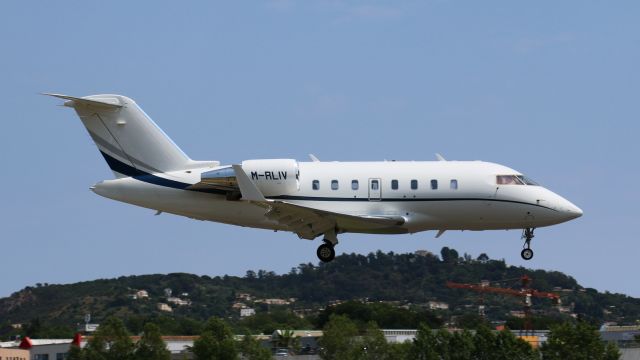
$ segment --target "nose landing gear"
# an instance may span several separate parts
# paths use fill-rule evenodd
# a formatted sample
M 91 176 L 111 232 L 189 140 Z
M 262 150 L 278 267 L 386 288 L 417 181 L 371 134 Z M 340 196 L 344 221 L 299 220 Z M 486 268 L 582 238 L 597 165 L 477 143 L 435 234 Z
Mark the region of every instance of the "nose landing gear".
M 534 253 L 530 246 L 531 241 L 534 236 L 534 232 L 535 228 L 524 228 L 523 231 L 522 237 L 525 241 L 524 246 L 523 244 L 524 249 L 521 252 L 521 257 L 525 260 L 529 260 L 533 258 Z

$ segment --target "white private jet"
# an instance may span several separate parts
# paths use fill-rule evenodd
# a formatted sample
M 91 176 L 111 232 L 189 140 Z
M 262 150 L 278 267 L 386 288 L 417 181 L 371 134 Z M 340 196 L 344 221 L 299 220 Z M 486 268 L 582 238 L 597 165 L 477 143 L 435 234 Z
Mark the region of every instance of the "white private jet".
M 325 263 L 336 257 L 334 247 L 338 242 L 337 235 L 343 233 L 404 234 L 437 229 L 437 238 L 447 230 L 477 230 L 522 229 L 523 248 L 521 255 L 526 261 L 534 257 L 530 245 L 535 228 L 557 224 L 581 217 L 582 211 L 572 203 L 534 182 L 517 171 L 501 165 L 479 161 L 447 161 L 437 154 L 438 161 L 322 162 L 310 154 L 312 162 L 301 162 L 291 159 L 248 160 L 235 165 L 222 165 L 217 161 L 193 161 L 129 98 L 119 95 L 94 95 L 81 98 L 57 94 L 45 94 L 66 100 L 64 106 L 73 107 L 117 179 L 101 181 L 91 188 L 95 193 L 108 198 L 147 208 L 192 218 L 242 226 L 294 232 L 302 239 L 312 240 L 322 235 L 324 240 L 317 250 L 317 257 Z

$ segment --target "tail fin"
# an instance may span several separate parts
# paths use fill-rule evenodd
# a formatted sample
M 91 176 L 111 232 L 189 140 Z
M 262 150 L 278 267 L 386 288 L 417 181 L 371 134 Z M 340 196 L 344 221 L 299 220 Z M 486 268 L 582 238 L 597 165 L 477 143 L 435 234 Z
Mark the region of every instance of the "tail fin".
M 157 173 L 192 168 L 197 162 L 192 161 L 144 112 L 132 99 L 119 95 L 94 95 L 80 98 L 57 94 L 44 94 L 67 100 L 63 105 L 74 108 L 98 148 L 117 177 L 142 175 L 152 173 Z

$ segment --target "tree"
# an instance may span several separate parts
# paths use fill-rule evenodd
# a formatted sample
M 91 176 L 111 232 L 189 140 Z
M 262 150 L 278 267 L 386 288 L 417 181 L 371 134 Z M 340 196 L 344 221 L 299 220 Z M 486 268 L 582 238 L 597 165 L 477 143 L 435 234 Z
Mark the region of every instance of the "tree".
M 485 318 L 481 316 L 476 313 L 466 313 L 468 314 L 463 314 L 457 317 L 455 321 L 457 327 L 464 329 L 472 330 L 473 329 L 477 329 L 482 326 L 488 326 L 489 324 Z
M 286 348 L 288 349 L 299 350 L 300 345 L 299 342 L 299 338 L 293 336 L 295 331 L 288 329 L 286 330 L 278 330 L 277 333 L 276 346 L 280 348 Z
M 171 358 L 171 354 L 161 337 L 160 330 L 158 326 L 152 323 L 147 323 L 144 328 L 144 331 L 140 340 L 137 344 L 135 354 L 135 358 L 138 360 L 168 360 Z
M 449 352 L 449 346 L 451 335 L 447 330 L 443 329 L 439 329 L 435 334 L 435 351 L 439 354 L 441 359 L 450 359 L 451 354 Z
M 41 337 L 42 327 L 41 319 L 36 317 L 29 322 L 24 331 L 24 336 L 27 336 L 31 338 L 39 338 Z
M 531 346 L 522 340 L 517 338 L 509 330 L 501 331 L 496 335 L 486 326 L 479 327 L 474 336 L 467 330 L 451 332 L 444 329 L 434 332 L 425 325 L 421 325 L 415 338 L 408 358 L 422 360 L 465 360 L 469 359 L 480 360 L 539 360 L 540 356 Z
M 584 322 L 580 321 L 575 324 L 565 323 L 552 327 L 547 341 L 541 348 L 542 355 L 544 360 L 561 360 L 577 358 L 583 359 L 604 360 L 609 360 L 618 359 L 621 355 L 616 346 L 612 344 L 605 345 L 602 341 L 596 329 Z
M 393 360 L 398 358 L 391 351 L 391 349 L 384 336 L 384 335 L 375 322 L 369 322 L 366 327 L 365 332 L 360 341 L 360 344 L 357 344 L 357 350 L 362 349 L 363 353 L 359 358 L 361 359 L 374 360 Z
M 536 351 L 525 341 L 516 337 L 510 330 L 504 329 L 495 336 L 494 359 L 501 360 L 521 359 L 522 360 L 538 360 L 540 357 L 537 351 Z
M 431 329 L 425 324 L 420 324 L 418 331 L 414 340 L 413 341 L 413 345 L 410 351 L 410 358 L 418 360 L 439 360 L 440 356 L 436 349 L 436 338 Z
M 235 360 L 238 356 L 234 338 L 231 330 L 225 322 L 217 318 L 210 318 L 207 323 L 204 330 L 199 339 L 195 340 L 192 349 L 196 359 L 201 360 Z
M 494 354 L 497 350 L 495 348 L 496 338 L 490 329 L 486 326 L 481 326 L 477 329 L 473 338 L 474 348 L 474 359 L 481 360 L 490 360 L 494 359 Z
M 448 344 L 448 351 L 450 360 L 461 360 L 472 359 L 475 349 L 472 334 L 466 330 L 454 332 L 449 339 Z
M 402 343 L 389 343 L 388 358 L 391 359 L 401 359 L 414 360 L 411 356 L 412 342 L 404 342 Z
M 268 360 L 272 359 L 271 351 L 263 346 L 247 331 L 244 336 L 242 341 L 239 346 L 244 360 Z
M 368 304 L 360 301 L 348 301 L 335 306 L 329 306 L 319 314 L 316 320 L 317 327 L 323 327 L 332 314 L 343 315 L 347 316 L 350 320 L 354 321 L 359 328 L 364 330 L 369 322 L 374 321 L 380 328 L 397 329 L 416 328 L 423 321 L 433 328 L 442 326 L 442 320 L 437 317 L 434 313 L 427 311 L 419 311 L 395 307 L 389 304 L 381 303 Z
M 449 263 L 454 264 L 458 262 L 459 256 L 458 252 L 454 249 L 451 249 L 447 247 L 443 247 L 441 250 L 441 257 L 443 262 L 445 263 Z
M 605 360 L 619 360 L 622 355 L 622 354 L 616 344 L 612 342 L 607 342 L 604 353 L 602 359 Z
M 134 345 L 122 321 L 114 317 L 109 317 L 103 322 L 88 343 L 82 353 L 83 358 L 89 360 L 129 360 L 133 357 L 134 351 Z
M 332 315 L 326 324 L 323 329 L 323 337 L 318 341 L 322 349 L 320 353 L 321 358 L 327 360 L 348 360 L 357 358 L 357 348 L 358 344 L 356 340 L 358 333 L 357 327 L 350 319 L 345 316 L 339 315 Z
M 237 324 L 239 328 L 246 328 L 255 333 L 271 334 L 278 329 L 305 328 L 309 328 L 312 326 L 307 319 L 302 319 L 295 315 L 289 310 L 273 310 L 269 313 L 265 312 L 259 312 L 252 316 L 242 318 L 238 324 Z
M 67 355 L 66 360 L 83 360 L 85 359 L 83 351 L 80 347 L 74 344 L 72 344 Z

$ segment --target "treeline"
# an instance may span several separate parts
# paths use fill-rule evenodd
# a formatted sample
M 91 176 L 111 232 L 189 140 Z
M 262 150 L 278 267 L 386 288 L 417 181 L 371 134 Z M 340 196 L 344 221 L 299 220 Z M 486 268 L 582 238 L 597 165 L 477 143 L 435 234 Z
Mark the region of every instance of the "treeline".
M 430 301 L 440 301 L 449 304 L 449 310 L 437 312 L 439 318 L 449 321 L 475 313 L 479 297 L 473 293 L 446 288 L 445 283 L 449 281 L 472 283 L 488 280 L 500 287 L 518 286 L 517 279 L 526 274 L 532 278 L 534 288 L 545 291 L 561 288 L 562 302 L 582 318 L 595 322 L 613 321 L 623 324 L 633 323 L 640 318 L 640 300 L 619 294 L 600 293 L 593 289 L 584 289 L 573 278 L 559 272 L 526 269 L 507 265 L 503 260 L 492 260 L 485 254 L 475 257 L 444 247 L 439 255 L 424 252 L 419 254 L 371 253 L 367 255 L 342 254 L 329 264 L 302 264 L 281 275 L 266 270 L 248 271 L 244 277 L 228 276 L 199 276 L 181 273 L 162 275 L 127 276 L 114 279 L 103 279 L 66 285 L 39 284 L 22 290 L 7 298 L 0 299 L 0 337 L 17 332 L 9 327 L 12 323 L 29 323 L 36 318 L 49 327 L 56 326 L 70 327 L 82 322 L 85 314 L 90 313 L 97 323 L 113 315 L 123 319 L 155 319 L 161 322 L 165 314 L 157 310 L 157 303 L 166 301 L 164 290 L 168 289 L 190 301 L 190 306 L 175 307 L 169 317 L 176 320 L 171 324 L 159 325 L 162 330 L 170 333 L 199 331 L 194 321 L 202 324 L 209 318 L 214 316 L 239 320 L 239 312 L 231 307 L 239 293 L 249 293 L 254 298 L 296 298 L 295 302 L 287 308 L 310 309 L 324 308 L 329 302 L 363 299 L 372 302 L 394 302 L 409 306 L 418 306 Z M 494 321 L 508 321 L 508 311 L 520 309 L 521 299 L 486 295 L 484 300 L 487 316 Z M 553 314 L 553 304 L 548 300 L 535 300 L 533 312 Z M 266 312 L 281 311 L 276 307 L 250 301 L 247 305 L 255 308 L 258 316 Z M 150 299 L 133 299 L 131 295 L 142 289 L 147 290 Z M 281 324 L 289 312 L 282 310 L 280 319 L 274 319 L 273 324 Z M 142 329 L 133 323 L 126 326 L 137 333 Z M 315 320 L 309 319 L 304 325 L 313 324 Z M 518 326 L 513 320 L 511 326 Z
M 538 350 L 506 329 L 498 332 L 491 331 L 488 327 L 482 326 L 473 332 L 466 330 L 451 332 L 444 329 L 433 330 L 425 324 L 419 325 L 417 336 L 412 342 L 398 343 L 388 343 L 375 323 L 371 322 L 361 329 L 347 316 L 333 315 L 323 329 L 324 333 L 320 341 L 322 348 L 320 354 L 322 359 L 349 360 L 371 359 L 382 360 L 402 359 L 411 360 L 514 360 L 561 360 L 574 359 L 615 360 L 620 358 L 621 354 L 615 344 L 602 342 L 595 328 L 583 322 L 579 322 L 575 324 L 567 323 L 553 327 L 546 342 Z
M 595 328 L 583 322 L 567 323 L 553 327 L 546 342 L 538 349 L 507 331 L 493 332 L 483 325 L 473 332 L 466 330 L 451 332 L 443 329 L 433 330 L 424 323 L 419 325 L 417 336 L 413 341 L 402 343 L 389 343 L 376 323 L 372 321 L 361 325 L 344 315 L 332 314 L 323 327 L 323 335 L 319 340 L 321 358 L 328 360 L 459 360 L 514 360 L 555 360 L 578 359 L 607 360 L 619 359 L 621 355 L 615 344 L 602 342 Z M 154 323 L 146 323 L 140 341 L 134 342 L 121 321 L 116 318 L 108 318 L 84 348 L 72 346 L 67 360 L 103 360 L 120 359 L 143 360 L 168 360 L 171 356 L 160 336 L 159 328 Z M 256 340 L 248 332 L 238 341 L 227 322 L 217 318 L 212 318 L 207 321 L 200 335 L 189 350 L 197 360 L 236 359 L 259 360 L 271 359 L 271 351 Z M 295 354 L 300 350 L 297 338 L 292 337 L 292 332 L 283 331 L 274 345 Z
M 349 301 L 336 305 L 327 307 L 315 315 L 302 318 L 296 315 L 289 309 L 280 307 L 268 312 L 261 312 L 249 317 L 228 319 L 228 324 L 234 333 L 241 334 L 246 331 L 256 334 L 272 334 L 275 330 L 290 329 L 322 329 L 333 315 L 339 315 L 346 316 L 360 327 L 372 322 L 384 329 L 415 329 L 423 323 L 433 328 L 439 328 L 445 326 L 445 321 L 437 312 L 426 310 L 420 307 L 399 307 L 386 303 L 366 303 L 359 301 Z M 199 335 L 206 326 L 206 321 L 186 317 L 127 315 L 121 318 L 127 331 L 132 334 L 139 335 L 143 333 L 147 323 L 154 323 L 161 335 Z M 23 328 L 18 330 L 10 328 L 14 335 L 28 336 L 32 338 L 72 338 L 75 331 L 72 325 L 65 326 L 48 324 L 36 319 L 26 324 Z M 492 327 L 491 323 L 485 318 L 472 313 L 457 316 L 451 324 L 456 327 L 473 330 L 483 327 Z M 554 325 L 574 320 L 568 317 L 561 318 L 539 317 L 533 317 L 532 322 L 536 329 L 548 329 Z M 508 318 L 506 325 L 510 328 L 516 330 L 525 328 L 522 319 L 516 318 Z
M 114 317 L 109 317 L 100 327 L 83 348 L 72 344 L 66 360 L 171 360 L 171 354 L 162 340 L 158 326 L 152 322 L 146 324 L 139 340 L 134 342 L 122 321 Z M 272 358 L 270 349 L 264 347 L 248 333 L 241 341 L 236 341 L 233 333 L 228 325 L 223 321 L 217 318 L 211 318 L 205 325 L 189 351 L 193 353 L 196 359 L 205 360 L 226 360 L 239 359 L 239 354 L 242 354 L 244 360 L 268 360 Z

